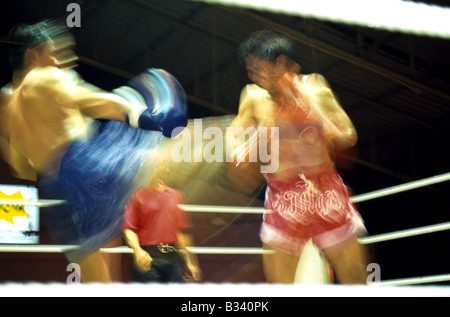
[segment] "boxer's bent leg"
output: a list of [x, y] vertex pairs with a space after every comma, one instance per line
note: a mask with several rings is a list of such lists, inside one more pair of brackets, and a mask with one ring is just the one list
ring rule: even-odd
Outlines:
[[[108, 269], [109, 270], [112, 282], [123, 282], [122, 265], [122, 253], [113, 253], [109, 254], [105, 253], [102, 253], [102, 256]], [[123, 245], [123, 239], [121, 234], [117, 238], [103, 246], [105, 248], [111, 248], [118, 247]]]
[[299, 256], [294, 255], [288, 251], [274, 246], [263, 243], [263, 250], [273, 251], [271, 253], [267, 253], [263, 254], [263, 263], [265, 276], [268, 283], [277, 283], [292, 284], [294, 281], [297, 265], [299, 260]]
[[340, 283], [345, 284], [366, 284], [368, 275], [367, 271], [368, 257], [367, 253], [363, 246], [358, 242], [356, 236], [354, 236], [334, 246], [324, 249], [324, 253], [332, 265]]
[[78, 263], [80, 266], [81, 281], [84, 283], [90, 283], [94, 282], [101, 283], [110, 283], [112, 282], [110, 273], [105, 261], [100, 251], [96, 251], [85, 258]]

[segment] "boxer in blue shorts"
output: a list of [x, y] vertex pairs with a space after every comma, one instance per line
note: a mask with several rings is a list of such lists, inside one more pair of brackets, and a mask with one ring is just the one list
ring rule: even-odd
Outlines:
[[66, 254], [70, 262], [78, 262], [81, 267], [81, 277], [84, 282], [95, 281], [112, 281], [106, 259], [97, 250], [121, 235], [124, 207], [132, 192], [141, 185], [138, 180], [149, 180], [154, 150], [162, 138], [171, 136], [174, 128], [187, 125], [186, 104], [183, 90], [175, 78], [163, 70], [149, 69], [110, 94], [84, 82], [73, 69], [78, 59], [73, 52], [74, 40], [65, 26], [52, 21], [44, 21], [33, 25], [19, 25], [10, 30], [9, 39], [14, 44], [10, 52], [10, 62], [13, 72], [12, 82], [2, 88], [0, 96], [0, 145], [3, 158], [12, 168], [17, 177], [30, 180], [38, 180], [42, 198], [64, 199], [68, 203], [43, 212], [47, 226], [55, 243], [72, 244], [80, 246]]

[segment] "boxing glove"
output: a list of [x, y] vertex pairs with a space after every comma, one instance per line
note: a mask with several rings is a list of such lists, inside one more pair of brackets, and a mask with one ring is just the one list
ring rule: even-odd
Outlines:
[[161, 131], [165, 137], [174, 137], [173, 132], [182, 130], [181, 129], [173, 130], [178, 127], [185, 127], [187, 124], [187, 110], [185, 94], [183, 88], [175, 78], [168, 72], [160, 69], [147, 69], [136, 77], [130, 80], [127, 85], [112, 91], [130, 102], [133, 106], [127, 116], [127, 121], [131, 126], [149, 130]]

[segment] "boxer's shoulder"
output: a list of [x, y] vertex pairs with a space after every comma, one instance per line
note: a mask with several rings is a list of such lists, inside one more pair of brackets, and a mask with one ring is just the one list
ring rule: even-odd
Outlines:
[[22, 93], [34, 92], [33, 93], [39, 92], [43, 93], [46, 91], [51, 91], [60, 87], [60, 84], [68, 83], [73, 81], [72, 77], [66, 72], [59, 69], [55, 67], [44, 67], [40, 68], [36, 68], [30, 71], [25, 77], [22, 83]]
[[270, 98], [270, 95], [268, 91], [262, 88], [255, 84], [247, 84], [243, 90], [243, 94], [244, 92], [248, 97], [255, 98]]
[[263, 89], [258, 86], [253, 84], [250, 84], [245, 86], [242, 90], [240, 98], [240, 107], [253, 107], [254, 105], [259, 103], [263, 101], [267, 101], [271, 100], [271, 99], [270, 95], [267, 90]]
[[73, 78], [69, 73], [59, 69], [56, 67], [49, 66], [45, 67], [39, 67], [32, 70], [25, 76], [23, 83], [25, 85], [45, 85], [52, 84], [63, 81], [71, 81]]
[[297, 76], [295, 80], [296, 83], [302, 83], [303, 85], [307, 85], [312, 87], [323, 88], [328, 88], [331, 86], [330, 85], [326, 78], [322, 75], [318, 73], [310, 73], [312, 74], [300, 75], [302, 76]]

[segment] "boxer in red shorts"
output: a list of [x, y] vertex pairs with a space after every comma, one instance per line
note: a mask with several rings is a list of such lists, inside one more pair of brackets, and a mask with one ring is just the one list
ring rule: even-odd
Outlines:
[[[357, 134], [351, 121], [336, 99], [325, 79], [320, 74], [300, 75], [300, 67], [293, 59], [293, 46], [289, 39], [272, 31], [265, 30], [254, 33], [239, 46], [239, 56], [246, 69], [248, 77], [254, 84], [248, 85], [242, 90], [238, 114], [231, 124], [232, 127], [263, 127], [276, 132], [267, 134], [279, 136], [261, 142], [271, 142], [270, 147], [278, 149], [278, 154], [275, 158], [272, 152], [271, 166], [278, 166], [275, 171], [264, 174], [267, 184], [265, 204], [266, 208], [261, 234], [264, 249], [274, 252], [263, 254], [264, 269], [267, 281], [275, 283], [293, 283], [302, 250], [307, 241], [311, 239], [324, 255], [333, 268], [340, 283], [365, 284], [367, 275], [367, 256], [363, 246], [358, 243], [357, 238], [365, 229], [361, 218], [351, 202], [345, 185], [335, 169], [332, 157], [336, 152], [353, 147], [357, 140]], [[258, 169], [265, 161], [261, 159], [259, 163], [253, 165]]]
[[290, 170], [294, 176], [290, 180], [282, 181], [272, 175], [268, 175], [265, 205], [266, 209], [272, 211], [264, 215], [264, 221], [261, 231], [261, 237], [264, 243], [277, 246], [297, 255], [301, 254], [303, 246], [310, 238], [318, 248], [322, 250], [344, 241], [356, 234], [360, 235], [365, 233], [362, 221], [354, 206], [350, 201], [348, 192], [342, 180], [335, 170], [332, 163], [317, 166]]

